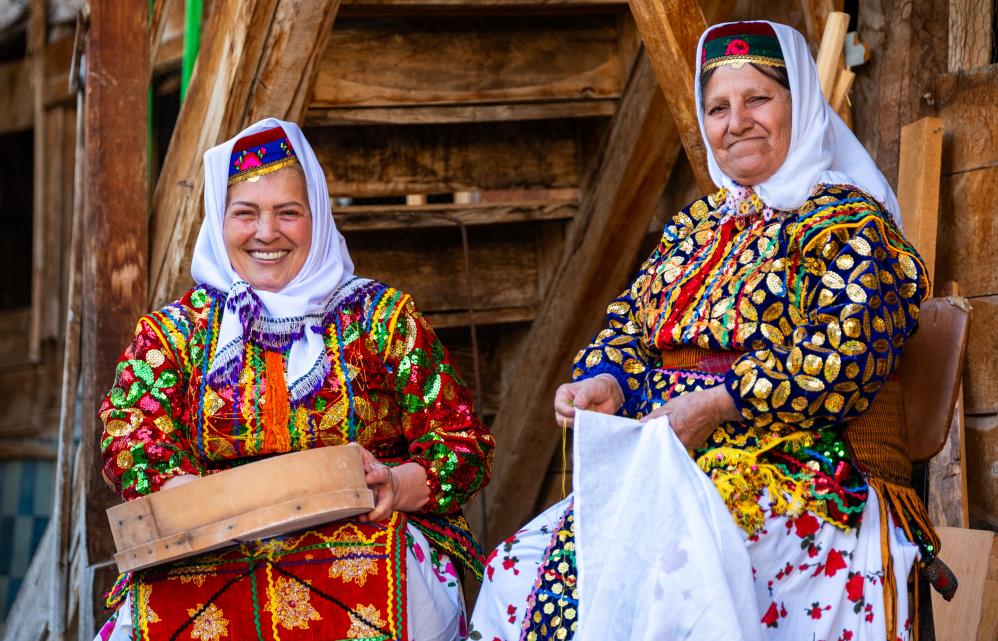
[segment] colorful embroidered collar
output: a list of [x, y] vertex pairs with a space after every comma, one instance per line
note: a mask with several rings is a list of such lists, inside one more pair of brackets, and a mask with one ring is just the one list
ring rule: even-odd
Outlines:
[[702, 52], [702, 73], [709, 71], [723, 65], [731, 65], [739, 69], [746, 63], [752, 63], [785, 68], [784, 56], [775, 32], [769, 24], [760, 22], [739, 22], [720, 26], [710, 31], [705, 40]]
[[287, 135], [281, 127], [274, 127], [239, 139], [234, 145], [228, 174], [228, 186], [248, 180], [252, 180], [297, 162], [297, 157]]

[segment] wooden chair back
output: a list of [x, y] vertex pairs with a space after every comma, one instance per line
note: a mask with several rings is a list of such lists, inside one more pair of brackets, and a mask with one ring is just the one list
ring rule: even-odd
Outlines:
[[970, 306], [963, 297], [928, 298], [921, 306], [918, 332], [907, 342], [899, 374], [902, 387], [908, 457], [914, 462], [928, 461], [942, 449], [948, 437], [961, 382], [970, 320]]

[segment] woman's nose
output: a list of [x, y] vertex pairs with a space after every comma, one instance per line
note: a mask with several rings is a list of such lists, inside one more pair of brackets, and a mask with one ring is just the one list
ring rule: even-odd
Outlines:
[[750, 129], [753, 125], [753, 121], [747, 108], [743, 105], [735, 105], [731, 106], [728, 127], [730, 133], [736, 135], [743, 133]]
[[277, 238], [277, 231], [275, 223], [275, 217], [268, 212], [262, 212], [257, 221], [256, 231], [255, 235], [258, 240], [266, 243], [271, 242]]

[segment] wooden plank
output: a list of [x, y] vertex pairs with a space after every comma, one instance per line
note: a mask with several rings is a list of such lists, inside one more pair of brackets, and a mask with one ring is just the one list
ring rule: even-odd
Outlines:
[[400, 125], [539, 120], [603, 117], [613, 116], [617, 101], [611, 98], [579, 101], [546, 101], [523, 103], [481, 104], [474, 105], [460, 104], [424, 106], [341, 108], [310, 108], [305, 119], [306, 126], [347, 126], [377, 124], [393, 124]]
[[827, 100], [831, 100], [840, 66], [839, 62], [842, 55], [849, 18], [848, 14], [841, 12], [831, 12], [826, 18], [818, 53], [816, 57], [816, 64], [820, 87], [823, 94]]
[[943, 134], [942, 122], [939, 118], [926, 117], [905, 126], [901, 131], [900, 154], [898, 177], [898, 197], [905, 236], [920, 253], [927, 269], [930, 280], [935, 274], [935, 260], [939, 211], [939, 195]]
[[71, 574], [70, 548], [72, 533], [72, 522], [76, 512], [72, 497], [73, 476], [72, 463], [79, 454], [79, 449], [73, 445], [77, 418], [77, 391], [80, 381], [81, 350], [82, 274], [82, 232], [84, 180], [85, 174], [83, 124], [83, 95], [77, 94], [77, 107], [74, 111], [74, 156], [81, 159], [74, 166], [72, 174], [72, 215], [66, 247], [68, 252], [65, 294], [66, 312], [64, 320], [62, 369], [60, 385], [60, 410], [58, 426], [52, 522], [55, 554], [53, 573], [49, 627], [53, 640], [63, 639], [66, 632], [72, 591], [68, 580]]
[[[697, 0], [631, 0], [629, 4], [659, 82], [663, 89], [668, 105], [700, 189], [705, 193], [715, 190], [707, 168], [707, 155], [698, 123], [695, 99], [695, 54], [700, 35], [708, 26]], [[726, 12], [735, 3], [728, 1]]]
[[30, 362], [27, 338], [30, 329], [31, 313], [30, 308], [25, 308], [0, 312], [0, 368], [26, 364]]
[[936, 255], [936, 281], [940, 282], [950, 280], [960, 282], [961, 294], [971, 298], [998, 294], [998, 270], [986, 267], [994, 264], [994, 247], [998, 246], [998, 225], [993, 224], [994, 203], [998, 203], [998, 166], [945, 176], [942, 180], [940, 216]]
[[546, 121], [548, 122], [429, 125], [417, 127], [374, 126], [341, 128], [309, 128], [306, 133], [327, 176], [331, 196], [375, 197], [427, 193], [449, 193], [457, 191], [546, 188], [574, 188], [580, 184], [577, 139], [587, 131], [585, 124], [572, 121]]
[[966, 439], [968, 488], [971, 520], [972, 526], [993, 529], [998, 529], [998, 456], [998, 415], [975, 416], [970, 415], [966, 416]]
[[47, 439], [5, 439], [0, 441], [0, 460], [7, 459], [29, 459], [55, 461], [57, 454], [57, 446]]
[[891, 184], [896, 187], [901, 127], [924, 116], [936, 115], [932, 102], [937, 75], [945, 71], [948, 45], [946, 29], [926, 27], [926, 25], [947, 25], [948, 0], [925, 0], [915, 3], [904, 0], [884, 0], [878, 3], [864, 3], [858, 17], [857, 32], [861, 34], [865, 45], [876, 54], [858, 72], [850, 96], [854, 118], [853, 129]]
[[[534, 311], [532, 306], [518, 306], [490, 309], [484, 314], [475, 314], [475, 326], [481, 326], [529, 322], [534, 319]], [[437, 329], [465, 327], [469, 326], [468, 314], [463, 311], [455, 311], [453, 312], [429, 312], [424, 314], [431, 326]]]
[[179, 117], [156, 189], [150, 223], [152, 233], [150, 271], [150, 304], [155, 307], [171, 300], [189, 279], [190, 256], [202, 216], [203, 175], [202, 153], [265, 115], [301, 121], [317, 70], [318, 57], [325, 50], [340, 1], [225, 0], [216, 4], [205, 28], [198, 63]]
[[467, 226], [474, 226], [571, 219], [576, 213], [579, 203], [573, 201], [541, 201], [505, 203], [423, 205], [419, 206], [356, 206], [334, 209], [334, 217], [341, 232], [384, 230], [394, 230], [418, 228], [454, 228], [457, 221]]
[[471, 16], [428, 16], [342, 20], [333, 31], [320, 65], [310, 108], [491, 103], [618, 98], [621, 84], [615, 15], [602, 16], [563, 16], [558, 19], [524, 16], [481, 17]]
[[46, 3], [42, 0], [31, 0], [29, 5], [28, 42], [28, 57], [30, 68], [34, 128], [33, 143], [33, 160], [34, 172], [32, 188], [32, 286], [31, 306], [32, 314], [28, 337], [29, 359], [37, 362], [40, 357], [40, 345], [43, 321], [46, 255], [47, 207], [45, 188], [45, 173], [49, 148], [44, 119], [45, 48], [47, 39]]
[[994, 37], [995, 3], [990, 0], [949, 0], [949, 26], [948, 69], [953, 72], [973, 69], [990, 64]]
[[[347, 242], [357, 274], [379, 280], [408, 292], [423, 312], [462, 311], [467, 308], [463, 256], [459, 232], [456, 227], [452, 230], [434, 229], [416, 229], [402, 233], [350, 233]], [[529, 230], [522, 225], [512, 225], [499, 228], [472, 228], [468, 229], [475, 311], [533, 306], [537, 304], [537, 263]]]
[[952, 73], [942, 74], [938, 77], [934, 94], [938, 104], [938, 115], [945, 127], [943, 155], [943, 174], [953, 174], [981, 168], [998, 166], [998, 120], [994, 116], [994, 105], [998, 103], [998, 68], [993, 67], [956, 74]]
[[939, 527], [938, 531], [942, 546], [941, 557], [960, 579], [959, 588], [951, 602], [944, 601], [936, 592], [932, 591], [932, 611], [935, 624], [935, 640], [940, 641], [992, 641], [998, 637], [998, 537], [995, 532], [946, 527]]
[[[148, 38], [135, 36], [146, 32], [148, 9], [146, 3], [123, 3], [104, 0], [90, 3], [90, 18], [86, 41], [85, 115], [87, 176], [86, 185], [86, 205], [81, 228], [88, 230], [83, 250], [82, 290], [84, 295], [81, 336], [84, 359], [82, 364], [81, 481], [85, 489], [84, 524], [88, 557], [92, 563], [109, 560], [114, 552], [103, 511], [116, 498], [100, 476], [97, 446], [101, 432], [96, 414], [99, 399], [111, 385], [118, 355], [131, 339], [137, 318], [147, 310], [147, 177]], [[81, 586], [81, 607], [95, 613], [101, 598], [91, 590], [106, 586]]]
[[998, 296], [970, 299], [973, 308], [964, 378], [964, 388], [967, 414], [998, 414], [998, 346]]
[[74, 43], [74, 35], [68, 36], [48, 44], [45, 49], [45, 77], [43, 89], [43, 103], [46, 108], [73, 101], [76, 97], [69, 91], [69, 77], [72, 60]]
[[33, 95], [31, 91], [30, 63], [27, 59], [0, 64], [0, 113], [4, 113], [4, 118], [0, 122], [0, 134], [4, 134], [31, 128], [33, 123]]
[[344, 16], [375, 16], [424, 15], [428, 14], [443, 15], [502, 15], [517, 14], [556, 15], [560, 17], [570, 12], [604, 13], [611, 11], [619, 11], [626, 8], [626, 0], [344, 0], [343, 10]]

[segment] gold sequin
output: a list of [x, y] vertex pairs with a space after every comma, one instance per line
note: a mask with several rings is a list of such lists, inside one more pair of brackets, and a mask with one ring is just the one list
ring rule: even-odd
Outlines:
[[[228, 637], [228, 628], [229, 620], [224, 618], [222, 610], [214, 604], [209, 604], [194, 621], [190, 635], [194, 639], [202, 641], [217, 641], [222, 637]], [[198, 604], [193, 608], [187, 609], [188, 616], [194, 617], [204, 604]]]

